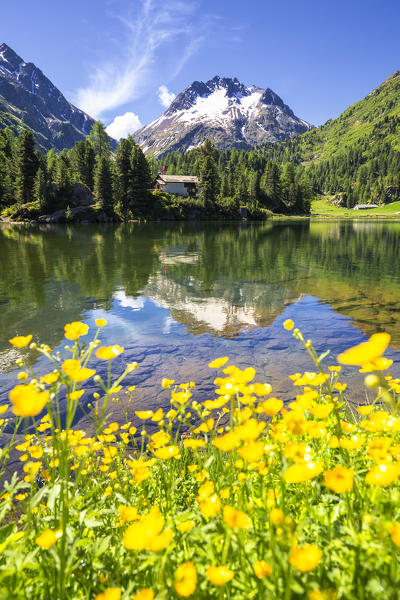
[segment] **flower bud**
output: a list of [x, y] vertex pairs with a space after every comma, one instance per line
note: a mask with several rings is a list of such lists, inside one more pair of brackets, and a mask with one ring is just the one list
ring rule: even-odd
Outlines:
[[131, 372], [137, 369], [138, 368], [138, 364], [135, 360], [135, 362], [129, 363], [126, 368], [127, 372]]
[[364, 378], [364, 383], [366, 387], [372, 389], [378, 387], [380, 382], [379, 377], [375, 374], [369, 374]]

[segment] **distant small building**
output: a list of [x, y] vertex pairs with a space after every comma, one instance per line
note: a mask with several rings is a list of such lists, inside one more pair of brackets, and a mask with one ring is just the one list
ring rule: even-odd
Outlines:
[[363, 210], [379, 208], [379, 206], [375, 204], [359, 204], [355, 206], [354, 205], [354, 210]]
[[153, 189], [162, 191], [174, 195], [187, 197], [190, 196], [196, 196], [199, 191], [199, 178], [195, 176], [177, 175], [170, 175], [158, 174], [153, 184]]

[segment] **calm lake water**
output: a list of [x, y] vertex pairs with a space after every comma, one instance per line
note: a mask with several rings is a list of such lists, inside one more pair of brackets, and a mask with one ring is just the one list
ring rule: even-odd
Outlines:
[[[126, 379], [127, 385], [136, 385], [136, 408], [168, 405], [168, 393], [159, 386], [163, 376], [182, 382], [194, 380], [199, 384], [194, 398], [201, 400], [211, 397], [214, 372], [207, 367], [208, 361], [225, 354], [240, 367], [252, 365], [257, 369], [258, 380], [272, 382], [274, 394], [285, 399], [293, 398], [296, 392], [287, 374], [313, 369], [306, 354], [281, 324], [290, 317], [307, 337], [312, 339], [318, 351], [332, 350], [325, 364], [334, 364], [338, 353], [378, 331], [387, 330], [392, 336], [391, 346], [386, 355], [394, 360], [392, 374], [400, 375], [400, 223], [379, 221], [303, 221], [260, 223], [205, 223], [133, 224], [114, 226], [0, 226], [0, 404], [6, 400], [8, 391], [15, 383], [17, 351], [8, 345], [8, 339], [17, 334], [33, 334], [35, 341], [45, 342], [64, 353], [63, 326], [68, 322], [81, 319], [95, 329], [94, 320], [103, 317], [109, 320], [101, 339], [106, 344], [117, 343], [125, 347], [125, 353], [113, 362], [114, 373], [120, 373], [127, 362], [138, 361], [141, 367]], [[355, 368], [345, 368], [346, 377], [354, 386], [348, 396], [350, 401], [365, 400], [362, 377]], [[30, 350], [30, 358], [39, 374], [49, 371], [48, 365]], [[87, 403], [95, 387], [87, 385]], [[105, 364], [95, 363], [101, 373]]]

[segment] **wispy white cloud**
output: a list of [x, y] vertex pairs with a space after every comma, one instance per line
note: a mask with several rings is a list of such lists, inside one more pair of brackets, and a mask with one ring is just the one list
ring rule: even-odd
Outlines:
[[165, 85], [161, 85], [158, 89], [158, 97], [160, 102], [164, 107], [168, 108], [176, 96], [172, 91], [171, 93]]
[[98, 118], [105, 113], [137, 99], [146, 93], [149, 83], [156, 68], [160, 53], [169, 44], [175, 43], [180, 52], [175, 61], [172, 76], [176, 76], [193, 54], [203, 43], [205, 30], [209, 29], [207, 25], [209, 17], [206, 15], [201, 23], [193, 17], [197, 6], [193, 0], [182, 1], [178, 0], [170, 0], [164, 4], [156, 0], [139, 0], [137, 14], [128, 16], [113, 15], [121, 24], [121, 38], [125, 48], [123, 54], [110, 57], [102, 64], [94, 68], [87, 86], [76, 91], [76, 104], [92, 116]]
[[113, 121], [106, 128], [107, 133], [113, 138], [117, 140], [121, 138], [126, 137], [134, 132], [139, 129], [142, 125], [138, 116], [132, 112], [126, 112], [125, 114], [115, 117]]

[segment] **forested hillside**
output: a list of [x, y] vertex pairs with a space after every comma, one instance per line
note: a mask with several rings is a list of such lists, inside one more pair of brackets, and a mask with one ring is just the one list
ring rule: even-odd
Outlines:
[[[287, 207], [296, 206], [294, 186], [288, 194], [288, 182], [301, 181], [311, 185], [313, 194], [341, 195], [342, 202], [350, 208], [357, 203], [389, 202], [400, 198], [400, 71], [397, 71], [380, 86], [365, 98], [350, 107], [338, 118], [289, 140], [267, 144], [251, 151], [241, 151], [235, 150], [215, 151], [223, 197], [239, 197], [242, 202], [246, 196], [265, 194], [268, 199], [268, 207], [274, 210], [283, 210]], [[168, 167], [167, 173], [178, 173], [199, 174], [198, 149], [183, 154], [171, 153], [163, 160]]]
[[[17, 220], [33, 220], [45, 214], [56, 214], [53, 219], [74, 221], [91, 220], [158, 218], [184, 219], [189, 218], [241, 218], [240, 208], [245, 207], [250, 218], [265, 218], [273, 211], [302, 213], [309, 212], [311, 189], [306, 176], [297, 172], [292, 164], [285, 164], [281, 172], [278, 165], [266, 162], [263, 157], [254, 153], [233, 153], [231, 162], [232, 182], [223, 172], [220, 154], [208, 139], [202, 147], [186, 155], [177, 155], [180, 166], [173, 166], [174, 154], [170, 158], [170, 169], [176, 172], [198, 171], [201, 183], [198, 196], [181, 199], [161, 192], [151, 192], [152, 183], [161, 166], [153, 157], [145, 157], [141, 149], [131, 136], [121, 140], [116, 151], [112, 152], [111, 141], [100, 122], [96, 122], [87, 140], [77, 142], [73, 147], [58, 154], [52, 149], [46, 155], [36, 148], [32, 132], [24, 131], [16, 138], [9, 129], [0, 130], [0, 208], [2, 217]], [[251, 161], [251, 169], [244, 169], [245, 161]]]

